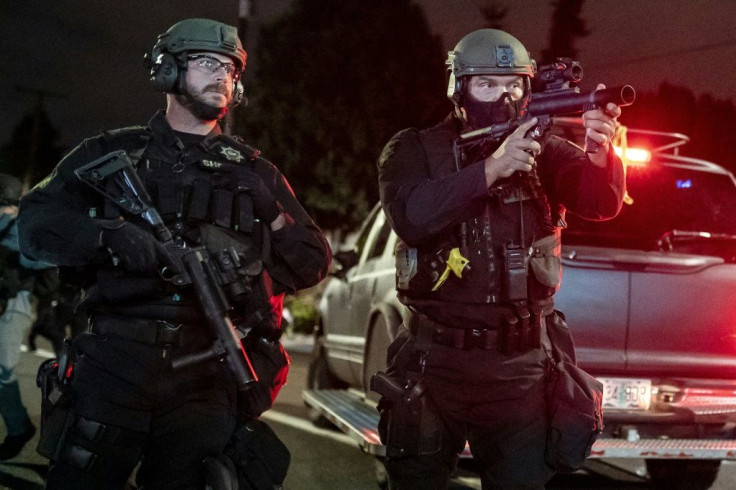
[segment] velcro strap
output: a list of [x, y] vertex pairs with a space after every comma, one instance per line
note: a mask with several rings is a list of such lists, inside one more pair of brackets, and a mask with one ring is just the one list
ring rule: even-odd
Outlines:
[[496, 349], [498, 340], [498, 331], [485, 329], [466, 329], [443, 326], [438, 324], [433, 327], [432, 340], [436, 343], [464, 350], [475, 349], [489, 350]]
[[230, 228], [232, 222], [233, 206], [233, 201], [234, 197], [233, 193], [222, 189], [214, 189], [210, 195], [210, 219], [216, 224], [224, 228]]
[[179, 192], [176, 186], [172, 186], [170, 181], [163, 182], [159, 181], [156, 186], [156, 196], [154, 197], [158, 211], [162, 215], [172, 214], [181, 211], [180, 206], [180, 199]]
[[90, 470], [94, 464], [98, 456], [87, 449], [77, 445], [66, 445], [61, 452], [59, 459], [72, 466], [86, 472]]
[[408, 328], [417, 339], [426, 338], [431, 339], [431, 342], [460, 349], [483, 349], [485, 350], [496, 349], [498, 340], [498, 332], [494, 329], [478, 329], [450, 327], [431, 320], [427, 316], [413, 312], [409, 315], [408, 324]]
[[187, 215], [190, 219], [205, 220], [208, 215], [211, 188], [208, 182], [202, 179], [196, 179], [192, 185]]
[[73, 428], [74, 432], [80, 435], [89, 441], [96, 442], [101, 442], [103, 441], [110, 444], [115, 444], [118, 440], [122, 432], [119, 428], [111, 426], [95, 421], [86, 418], [81, 416], [77, 416], [74, 423]]
[[254, 221], [254, 210], [252, 197], [248, 194], [244, 192], [236, 194], [236, 206], [238, 230], [245, 233], [250, 233], [253, 231]]
[[95, 334], [140, 343], [166, 347], [178, 345], [181, 332], [183, 325], [159, 320], [106, 316], [94, 316], [90, 331]]

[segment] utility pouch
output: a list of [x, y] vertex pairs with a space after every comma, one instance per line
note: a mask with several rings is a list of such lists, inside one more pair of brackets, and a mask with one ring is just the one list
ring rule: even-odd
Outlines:
[[500, 326], [500, 332], [498, 345], [499, 353], [508, 354], [515, 352], [526, 352], [532, 349], [540, 347], [541, 343], [541, 326], [542, 318], [540, 313], [536, 313], [524, 307], [518, 307], [513, 309], [509, 308], [505, 309]]
[[237, 474], [238, 486], [239, 490], [276, 490], [281, 489], [289, 468], [291, 459], [290, 452], [268, 424], [260, 420], [251, 420], [237, 429], [223, 452], [234, 464]]
[[411, 248], [402, 242], [400, 241], [397, 243], [395, 256], [396, 260], [396, 287], [400, 290], [409, 290], [411, 281], [417, 275], [418, 259], [417, 261], [418, 252], [416, 248]]
[[37, 446], [37, 453], [51, 460], [57, 460], [69, 428], [74, 420], [72, 407], [73, 403], [73, 394], [71, 386], [71, 364], [65, 367], [66, 362], [62, 359], [49, 359], [41, 364], [37, 373], [36, 382], [42, 393], [41, 418], [41, 427], [39, 440]]
[[286, 383], [291, 363], [291, 359], [281, 344], [277, 341], [272, 342], [262, 338], [245, 343], [244, 347], [259, 378], [248, 390], [238, 392], [238, 416], [244, 420], [258, 418], [264, 412], [271, 408], [280, 390]]
[[541, 347], [542, 323], [544, 321], [541, 312], [531, 311], [531, 315], [529, 321], [529, 336], [528, 343], [529, 349], [533, 349]]
[[512, 310], [508, 309], [509, 310], [504, 310], [504, 314], [500, 326], [500, 333], [498, 345], [499, 352], [503, 354], [508, 354], [516, 350], [518, 343], [518, 326], [519, 320]]
[[603, 431], [603, 420], [602, 403], [603, 387], [600, 382], [573, 364], [561, 360], [552, 366], [551, 378], [547, 387], [548, 428], [545, 451], [545, 462], [557, 472], [573, 472], [582, 467], [590, 453], [597, 436]]
[[561, 260], [561, 245], [560, 232], [555, 233], [536, 241], [532, 244], [532, 254], [530, 260], [530, 268], [532, 277], [529, 283], [529, 298], [535, 300], [542, 300], [551, 297], [560, 287], [562, 273]]
[[411, 296], [423, 295], [431, 292], [445, 269], [449, 252], [441, 248], [434, 253], [428, 253], [409, 246], [399, 240], [395, 248], [396, 278], [396, 286], [397, 290], [405, 292]]
[[223, 454], [216, 456], [209, 456], [205, 457], [203, 462], [206, 476], [205, 481], [205, 489], [230, 490], [239, 490], [238, 475], [235, 465], [232, 459], [228, 456]]
[[527, 287], [528, 268], [530, 255], [530, 249], [515, 245], [505, 245], [502, 250], [502, 255], [504, 263], [504, 271], [502, 287], [502, 296], [504, 300], [510, 302], [525, 300], [528, 298]]

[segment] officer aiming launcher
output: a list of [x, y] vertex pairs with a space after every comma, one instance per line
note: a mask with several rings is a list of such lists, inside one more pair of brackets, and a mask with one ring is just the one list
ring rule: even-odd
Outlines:
[[[539, 120], [537, 124], [530, 132], [531, 136], [538, 140], [554, 125], [554, 117], [581, 113], [602, 107], [611, 102], [619, 106], [627, 106], [633, 103], [636, 95], [635, 90], [631, 85], [626, 85], [581, 93], [577, 84], [582, 80], [583, 70], [579, 63], [569, 58], [558, 58], [554, 63], [540, 67], [538, 71], [540, 83], [545, 87], [542, 92], [532, 94], [528, 106], [521, 117], [502, 123], [462, 133], [456, 140], [453, 146], [456, 158], [465, 150], [476, 145], [501, 141], [523, 123], [535, 117]], [[594, 154], [598, 148], [592, 140], [587, 140], [586, 151]]]
[[200, 362], [224, 357], [241, 391], [259, 380], [243, 347], [240, 336], [232, 320], [234, 313], [221, 286], [230, 284], [228, 271], [238, 267], [239, 258], [234, 249], [217, 254], [215, 266], [210, 260], [209, 254], [203, 246], [190, 247], [181, 239], [174, 239], [155, 207], [151, 203], [151, 199], [135, 170], [132, 161], [123, 149], [108, 154], [76, 170], [77, 177], [127, 212], [140, 216], [151, 225], [155, 236], [163, 245], [173, 260], [173, 270], [165, 268], [161, 271], [162, 277], [179, 287], [192, 285], [207, 323], [215, 334], [216, 340], [209, 350], [172, 360], [172, 367], [176, 369]]

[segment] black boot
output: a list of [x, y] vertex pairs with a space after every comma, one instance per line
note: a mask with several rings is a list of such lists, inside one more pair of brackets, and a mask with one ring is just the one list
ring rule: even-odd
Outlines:
[[16, 435], [7, 435], [4, 441], [0, 446], [0, 461], [3, 461], [11, 459], [17, 456], [21, 451], [27, 442], [33, 438], [36, 432], [36, 428], [29, 420], [29, 424], [27, 428], [23, 433]]
[[28, 337], [28, 347], [29, 351], [34, 352], [38, 349], [37, 348], [35, 341], [37, 334], [32, 330]]
[[28, 417], [27, 412], [21, 401], [19, 386], [17, 380], [4, 384], [0, 384], [0, 411], [8, 433], [4, 441], [0, 446], [0, 462], [17, 456], [27, 442], [35, 435], [36, 429]]

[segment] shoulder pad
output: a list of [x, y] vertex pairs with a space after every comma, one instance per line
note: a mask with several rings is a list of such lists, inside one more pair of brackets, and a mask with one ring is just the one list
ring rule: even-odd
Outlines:
[[120, 138], [126, 138], [134, 136], [136, 137], [147, 131], [147, 128], [144, 126], [130, 126], [128, 127], [119, 128], [100, 132], [101, 134], [107, 141], [112, 140]]
[[423, 132], [416, 128], [411, 127], [397, 132], [389, 141], [389, 145], [393, 142], [400, 142], [408, 140], [416, 140], [421, 134]]
[[102, 131], [100, 136], [108, 148], [121, 148], [130, 151], [144, 147], [150, 139], [150, 134], [145, 126], [130, 126], [106, 131]]
[[420, 132], [423, 137], [430, 137], [428, 138], [437, 137], [441, 137], [443, 136], [450, 139], [456, 136], [457, 134], [454, 121], [450, 119], [446, 119], [446, 120], [434, 126], [424, 129]]
[[378, 167], [381, 168], [385, 167], [391, 159], [392, 159], [399, 149], [410, 141], [413, 141], [412, 145], [417, 143], [419, 134], [420, 136], [420, 131], [415, 128], [407, 128], [395, 134], [384, 147], [378, 159]]

